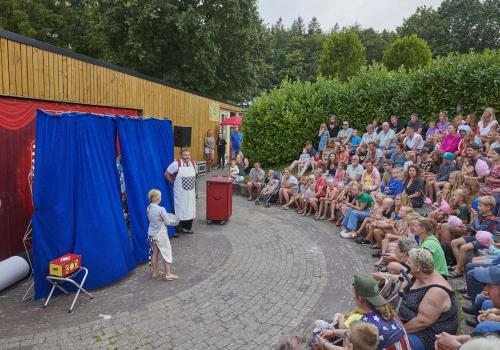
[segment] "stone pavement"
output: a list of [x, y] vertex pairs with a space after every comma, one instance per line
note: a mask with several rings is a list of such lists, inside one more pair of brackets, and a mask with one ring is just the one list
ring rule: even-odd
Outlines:
[[291, 211], [283, 211], [276, 207], [267, 208], [256, 206], [241, 196], [233, 196], [233, 218], [225, 225], [205, 223], [205, 175], [199, 182], [198, 216], [194, 226], [196, 233], [172, 240], [174, 259], [174, 273], [179, 274], [179, 281], [171, 282], [150, 279], [147, 264], [139, 266], [124, 279], [108, 287], [93, 291], [95, 298], [91, 300], [81, 295], [72, 314], [66, 313], [72, 297], [62, 296], [55, 297], [44, 311], [41, 307], [42, 301], [19, 301], [26, 287], [21, 284], [0, 293], [0, 348], [41, 348], [45, 349], [74, 348], [138, 349], [147, 348], [178, 349], [268, 349], [273, 347], [283, 335], [303, 329], [315, 318], [330, 318], [335, 311], [349, 311], [352, 307], [351, 287], [353, 273], [368, 272], [373, 261], [368, 248], [359, 246], [338, 237], [334, 225], [298, 215]]

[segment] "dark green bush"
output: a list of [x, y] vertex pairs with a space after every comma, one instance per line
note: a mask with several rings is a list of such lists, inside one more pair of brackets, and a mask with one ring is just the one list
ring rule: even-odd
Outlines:
[[486, 51], [480, 54], [476, 53], [449, 56], [433, 60], [429, 66], [407, 72], [403, 70], [389, 71], [381, 65], [370, 66], [344, 83], [334, 80], [318, 79], [316, 83], [283, 81], [280, 87], [262, 95], [254, 100], [244, 118], [243, 130], [245, 134], [243, 145], [246, 155], [253, 160], [258, 160], [265, 164], [281, 164], [297, 158], [306, 140], [318, 141], [317, 133], [320, 124], [328, 120], [329, 115], [336, 114], [340, 121], [348, 119], [353, 127], [363, 130], [373, 117], [377, 116], [382, 120], [387, 120], [392, 112], [404, 120], [408, 119], [410, 113], [417, 112], [425, 121], [436, 120], [440, 110], [447, 110], [452, 117], [457, 111], [466, 114], [472, 112], [481, 113], [484, 107], [491, 106], [498, 110], [500, 106], [500, 51]]

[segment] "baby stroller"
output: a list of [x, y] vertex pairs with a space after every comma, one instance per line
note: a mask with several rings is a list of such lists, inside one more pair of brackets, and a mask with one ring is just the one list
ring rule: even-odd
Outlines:
[[268, 176], [266, 179], [266, 185], [256, 198], [255, 205], [259, 205], [262, 200], [266, 208], [270, 207], [270, 202], [276, 202], [279, 198], [279, 193], [281, 182], [281, 173], [278, 171], [274, 171], [272, 175]]

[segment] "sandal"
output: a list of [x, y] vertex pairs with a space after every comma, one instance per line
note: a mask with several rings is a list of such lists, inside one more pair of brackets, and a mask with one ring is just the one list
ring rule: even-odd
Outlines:
[[172, 277], [168, 277], [164, 276], [162, 278], [166, 281], [173, 281], [178, 279], [178, 276], [176, 275], [172, 275]]
[[453, 271], [449, 273], [448, 278], [453, 279], [460, 278], [464, 276], [464, 273]]
[[162, 275], [159, 273], [157, 274], [152, 274], [151, 278], [152, 277], [154, 279], [159, 277], [160, 276]]

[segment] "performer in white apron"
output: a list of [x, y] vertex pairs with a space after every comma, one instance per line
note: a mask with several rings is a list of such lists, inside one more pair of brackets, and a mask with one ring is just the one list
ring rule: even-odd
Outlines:
[[179, 231], [183, 233], [193, 233], [192, 228], [192, 222], [196, 215], [196, 196], [195, 192], [196, 176], [196, 165], [190, 158], [190, 152], [184, 149], [181, 153], [181, 159], [175, 161], [170, 164], [164, 175], [169, 182], [174, 185], [174, 202], [175, 214], [180, 218]]

